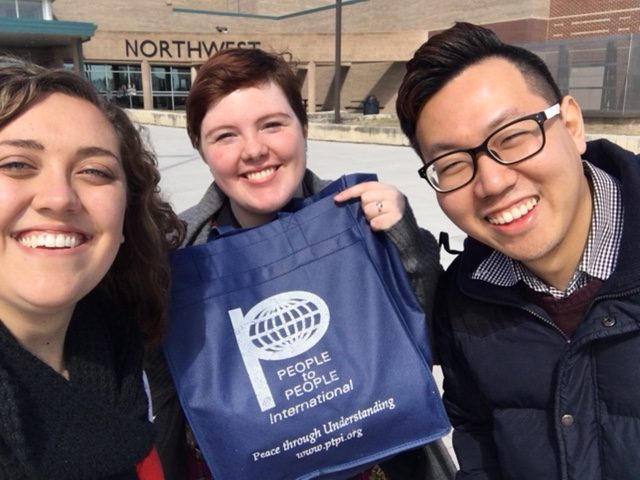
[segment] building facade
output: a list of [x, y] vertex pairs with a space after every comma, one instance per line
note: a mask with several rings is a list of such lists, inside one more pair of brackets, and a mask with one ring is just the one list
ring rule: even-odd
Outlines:
[[81, 69], [83, 56], [82, 45], [94, 35], [97, 26], [92, 23], [83, 21], [55, 20], [52, 8], [52, 0], [0, 0], [0, 48], [1, 52], [28, 58], [37, 63], [48, 66], [62, 65], [65, 60]]
[[[378, 99], [383, 112], [393, 113], [396, 91], [403, 75], [405, 62], [428, 36], [462, 19], [492, 27], [504, 40], [528, 46], [545, 58], [564, 91], [575, 95], [591, 115], [640, 116], [640, 1], [633, 0], [450, 0], [444, 4], [436, 0], [342, 0], [339, 4], [331, 0], [113, 0], [107, 2], [89, 2], [82, 0], [11, 0], [0, 0], [0, 46], [15, 48], [19, 45], [2, 30], [27, 20], [12, 14], [12, 6], [21, 9], [41, 4], [43, 12], [51, 12], [50, 19], [40, 19], [39, 27], [57, 24], [84, 28], [82, 34], [58, 44], [49, 61], [82, 70], [104, 95], [129, 108], [181, 110], [198, 66], [212, 53], [228, 47], [260, 48], [284, 53], [296, 68], [303, 85], [303, 92], [309, 111], [333, 110], [335, 99], [336, 30], [339, 23], [340, 43], [339, 99], [342, 110], [362, 110], [362, 100], [373, 94]], [[26, 46], [42, 51], [46, 35], [40, 45]]]

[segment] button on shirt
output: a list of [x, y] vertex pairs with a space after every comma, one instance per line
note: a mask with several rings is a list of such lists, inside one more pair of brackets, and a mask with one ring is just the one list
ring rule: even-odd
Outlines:
[[587, 283], [593, 277], [604, 281], [610, 276], [616, 265], [623, 227], [623, 210], [621, 188], [618, 180], [588, 162], [583, 161], [584, 171], [592, 186], [593, 206], [591, 225], [586, 246], [577, 269], [565, 290], [560, 290], [545, 283], [519, 262], [495, 250], [477, 268], [472, 275], [472, 279], [485, 281], [498, 286], [512, 286], [521, 280], [534, 291], [550, 294], [556, 298], [565, 298]]

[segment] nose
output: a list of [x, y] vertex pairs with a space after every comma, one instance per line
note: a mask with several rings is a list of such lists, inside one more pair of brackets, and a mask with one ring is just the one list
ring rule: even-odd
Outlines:
[[502, 164], [493, 159], [488, 153], [479, 153], [476, 158], [476, 175], [474, 181], [474, 192], [480, 197], [487, 197], [499, 195], [513, 187], [517, 180], [518, 174], [512, 166]]
[[77, 211], [80, 207], [81, 202], [70, 177], [66, 172], [51, 172], [47, 175], [43, 175], [40, 179], [36, 186], [36, 191], [32, 203], [33, 207], [40, 211], [50, 211], [58, 213], [67, 213]]
[[249, 161], [259, 159], [264, 156], [267, 152], [267, 147], [259, 135], [253, 135], [253, 136], [245, 138], [241, 155], [241, 159], [245, 161]]

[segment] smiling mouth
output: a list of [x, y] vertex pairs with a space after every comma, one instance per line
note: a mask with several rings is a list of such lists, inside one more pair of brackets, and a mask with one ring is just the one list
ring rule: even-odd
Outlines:
[[245, 177], [250, 180], [259, 180], [267, 177], [271, 175], [276, 171], [276, 167], [269, 167], [262, 170], [254, 172], [250, 172], [245, 174]]
[[538, 199], [532, 198], [507, 210], [505, 210], [495, 215], [487, 216], [487, 221], [493, 225], [506, 225], [522, 217], [535, 208]]
[[79, 234], [67, 233], [35, 233], [22, 235], [16, 239], [20, 244], [28, 248], [67, 249], [76, 247], [86, 241], [85, 237]]

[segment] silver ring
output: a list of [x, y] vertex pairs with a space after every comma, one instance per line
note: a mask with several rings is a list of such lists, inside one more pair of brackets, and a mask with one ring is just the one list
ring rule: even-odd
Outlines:
[[375, 204], [376, 207], [378, 211], [378, 214], [381, 214], [383, 209], [383, 203], [381, 201], [377, 201]]

